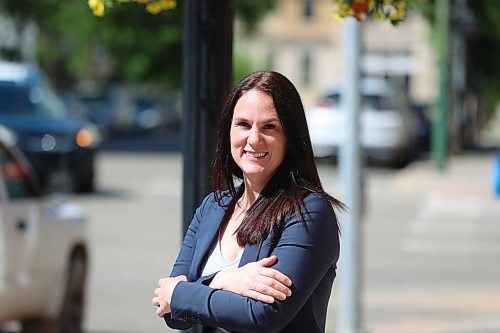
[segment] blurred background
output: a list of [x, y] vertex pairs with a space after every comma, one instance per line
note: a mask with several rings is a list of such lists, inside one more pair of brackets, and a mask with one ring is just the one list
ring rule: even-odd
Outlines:
[[[194, 125], [183, 123], [183, 1], [178, 2], [176, 8], [152, 15], [141, 4], [130, 3], [113, 6], [103, 17], [94, 16], [85, 0], [60, 1], [4, 0], [0, 3], [0, 308], [0, 332], [79, 332], [80, 325], [88, 333], [169, 332], [150, 302], [158, 279], [169, 274], [182, 240], [183, 134]], [[450, 0], [446, 36], [438, 28], [434, 1], [415, 0], [400, 25], [368, 20], [362, 22], [360, 99], [360, 118], [363, 153], [363, 194], [361, 304], [362, 328], [367, 332], [500, 332], [500, 267], [494, 263], [500, 254], [500, 100], [500, 3], [486, 0]], [[233, 27], [233, 82], [254, 70], [274, 69], [288, 76], [301, 93], [322, 180], [328, 192], [342, 199], [338, 151], [344, 137], [342, 100], [343, 88], [343, 23], [333, 18], [332, 0], [234, 0], [235, 16]], [[447, 69], [445, 123], [446, 149], [436, 162], [436, 147], [433, 143], [437, 125], [440, 65]], [[328, 313], [327, 332], [335, 332], [338, 281], [336, 281]], [[438, 61], [438, 52], [445, 44], [448, 52], [444, 64]]]

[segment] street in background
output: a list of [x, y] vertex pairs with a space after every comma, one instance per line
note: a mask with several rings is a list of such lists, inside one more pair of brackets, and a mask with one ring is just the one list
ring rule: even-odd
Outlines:
[[[429, 161], [416, 161], [402, 170], [372, 167], [366, 169], [366, 207], [363, 228], [363, 278], [364, 284], [363, 313], [365, 327], [369, 332], [380, 333], [423, 332], [428, 333], [486, 331], [500, 331], [500, 287], [500, 266], [491, 264], [500, 254], [500, 223], [500, 202], [492, 195], [490, 181], [493, 156], [490, 152], [452, 157], [447, 173], [439, 173]], [[73, 196], [74, 200], [85, 207], [92, 217], [89, 221], [89, 235], [92, 240], [92, 268], [90, 276], [85, 326], [87, 333], [159, 333], [170, 332], [163, 321], [157, 318], [151, 304], [152, 292], [159, 278], [169, 274], [181, 243], [181, 157], [179, 153], [150, 153], [104, 152], [99, 160], [102, 183], [99, 191], [94, 194]], [[337, 167], [322, 163], [319, 167], [322, 181], [328, 192], [336, 196], [340, 193]], [[335, 325], [337, 309], [335, 289], [329, 303], [327, 332], [332, 332]], [[343, 282], [336, 280], [334, 288]]]

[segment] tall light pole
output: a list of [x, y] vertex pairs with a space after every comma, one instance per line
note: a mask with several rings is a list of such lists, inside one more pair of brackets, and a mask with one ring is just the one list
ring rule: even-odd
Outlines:
[[338, 316], [337, 333], [358, 333], [361, 327], [361, 218], [363, 197], [361, 184], [362, 180], [362, 163], [360, 141], [360, 91], [359, 87], [360, 75], [360, 46], [361, 24], [351, 17], [347, 17], [344, 22], [343, 34], [344, 70], [344, 78], [342, 94], [342, 107], [346, 115], [346, 136], [340, 150], [340, 172], [342, 187], [342, 200], [348, 205], [348, 211], [342, 220], [341, 254], [339, 266]]

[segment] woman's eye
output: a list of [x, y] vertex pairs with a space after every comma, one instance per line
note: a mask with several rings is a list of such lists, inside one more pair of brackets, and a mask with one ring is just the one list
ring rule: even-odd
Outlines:
[[263, 129], [276, 129], [277, 126], [274, 124], [267, 124], [263, 126]]
[[238, 127], [248, 128], [251, 126], [246, 122], [237, 122], [236, 125]]

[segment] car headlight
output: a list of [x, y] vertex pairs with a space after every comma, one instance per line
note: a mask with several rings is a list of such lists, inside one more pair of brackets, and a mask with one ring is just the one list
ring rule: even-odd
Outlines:
[[88, 125], [78, 131], [75, 138], [78, 146], [84, 148], [95, 147], [99, 145], [101, 141], [101, 137], [97, 128], [93, 125]]

